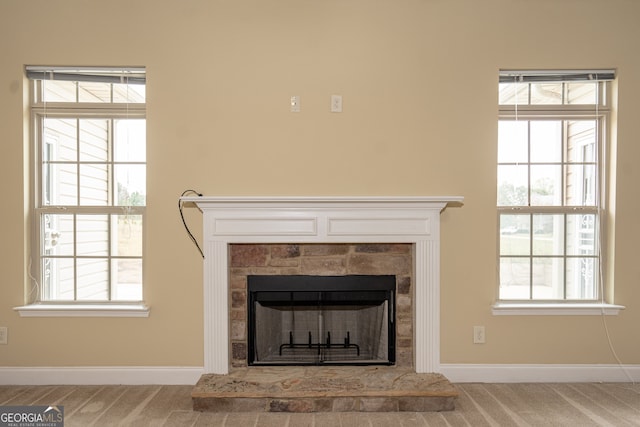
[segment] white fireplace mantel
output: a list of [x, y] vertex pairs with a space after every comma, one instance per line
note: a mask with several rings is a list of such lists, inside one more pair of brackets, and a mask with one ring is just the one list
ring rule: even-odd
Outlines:
[[229, 373], [229, 314], [228, 245], [233, 243], [415, 243], [414, 367], [417, 373], [438, 372], [440, 364], [440, 212], [448, 205], [460, 205], [464, 198], [458, 196], [436, 197], [409, 196], [391, 197], [224, 197], [182, 197], [181, 202], [195, 204], [203, 213], [204, 292], [204, 368], [207, 373], [225, 374]]

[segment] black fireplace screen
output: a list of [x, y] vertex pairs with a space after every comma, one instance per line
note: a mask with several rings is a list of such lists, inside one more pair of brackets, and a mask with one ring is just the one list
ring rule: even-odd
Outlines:
[[395, 276], [390, 275], [376, 276], [353, 275], [347, 276], [254, 276], [248, 276], [248, 365], [263, 365], [358, 364], [362, 365], [379, 364], [391, 365], [395, 363]]

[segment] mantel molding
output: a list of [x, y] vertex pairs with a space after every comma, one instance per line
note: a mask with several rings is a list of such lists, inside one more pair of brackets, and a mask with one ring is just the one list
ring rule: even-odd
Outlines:
[[412, 243], [420, 240], [438, 238], [439, 233], [438, 220], [439, 213], [449, 205], [461, 205], [463, 198], [455, 196], [439, 197], [409, 196], [391, 197], [371, 196], [349, 197], [340, 196], [336, 197], [321, 196], [317, 197], [215, 197], [183, 197], [182, 202], [195, 204], [204, 214], [204, 241], [211, 239], [233, 243], [330, 243], [379, 242]]
[[232, 243], [411, 243], [415, 245], [414, 365], [416, 372], [438, 372], [440, 364], [440, 212], [448, 206], [462, 206], [463, 196], [434, 197], [416, 196], [381, 197], [377, 196], [339, 197], [254, 197], [201, 196], [197, 197], [181, 197], [181, 202], [197, 206], [203, 212], [204, 286], [204, 358], [205, 372], [224, 374], [229, 373], [228, 260], [228, 245]]

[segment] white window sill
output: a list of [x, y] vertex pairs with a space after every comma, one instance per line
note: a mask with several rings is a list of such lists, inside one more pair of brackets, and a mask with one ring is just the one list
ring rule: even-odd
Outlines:
[[13, 308], [18, 311], [21, 317], [149, 317], [150, 308], [143, 303], [109, 304], [43, 304], [41, 303], [22, 306]]
[[492, 310], [492, 315], [581, 315], [585, 316], [608, 315], [618, 315], [625, 307], [620, 305], [601, 303], [540, 303], [534, 302], [528, 303], [516, 302], [498, 302], [493, 305]]

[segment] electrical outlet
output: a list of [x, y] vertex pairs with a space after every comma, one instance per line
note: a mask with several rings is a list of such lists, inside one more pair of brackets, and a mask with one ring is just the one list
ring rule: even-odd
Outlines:
[[473, 329], [473, 343], [476, 344], [481, 344], [485, 343], [485, 327], [483, 326], [474, 326]]
[[0, 345], [4, 345], [8, 344], [8, 328], [6, 327], [0, 327]]

